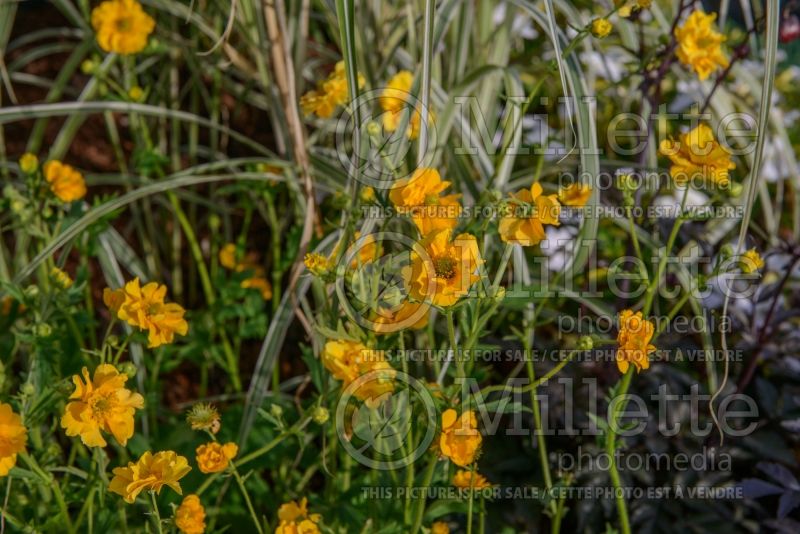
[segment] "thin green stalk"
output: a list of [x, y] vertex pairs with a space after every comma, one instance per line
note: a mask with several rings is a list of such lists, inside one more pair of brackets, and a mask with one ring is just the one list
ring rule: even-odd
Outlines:
[[153, 517], [156, 524], [156, 529], [159, 534], [163, 534], [161, 519], [156, 499], [156, 494], [154, 490], [149, 491], [151, 501], [151, 505], [153, 510]]
[[[616, 427], [620, 416], [624, 411], [626, 402], [623, 400], [616, 404], [610, 418], [606, 435], [605, 449], [609, 459], [609, 473], [615, 492], [615, 497], [620, 524], [622, 534], [631, 534], [630, 525], [625, 498], [622, 492], [621, 479], [617, 468], [615, 456], [616, 444], [616, 434], [613, 429]], [[627, 394], [635, 369], [631, 366], [621, 380], [621, 384], [617, 392], [617, 397], [623, 397]]]
[[449, 342], [452, 353], [453, 361], [454, 359], [460, 377], [466, 377], [463, 359], [459, 352], [455, 335], [454, 319], [452, 310], [448, 310], [445, 314], [446, 315], [448, 334]]
[[[420, 530], [425, 510], [426, 498], [423, 494], [418, 500], [414, 523], [410, 533], [415, 534]], [[438, 459], [435, 455], [431, 455], [431, 457], [424, 473], [422, 488], [428, 488], [430, 486]]]
[[467, 534], [472, 534], [473, 514], [474, 493], [475, 473], [475, 462], [473, 462], [470, 467], [470, 488], [468, 505], [467, 520]]
[[263, 534], [263, 528], [256, 514], [248, 492], [244, 484], [244, 482], [237, 470], [234, 464], [231, 465], [231, 470], [236, 481], [241, 491], [252, 520], [259, 534]]

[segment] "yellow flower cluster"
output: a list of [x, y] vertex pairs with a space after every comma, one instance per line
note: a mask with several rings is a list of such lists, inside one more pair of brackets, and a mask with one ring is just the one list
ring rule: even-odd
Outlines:
[[[338, 106], [345, 105], [349, 100], [349, 89], [346, 75], [344, 62], [341, 61], [336, 64], [334, 71], [324, 80], [320, 82], [315, 90], [310, 91], [301, 97], [300, 102], [301, 109], [305, 115], [315, 114], [321, 118], [328, 118], [332, 116]], [[363, 88], [365, 81], [363, 76], [359, 72], [358, 77], [358, 84], [359, 88]]]
[[619, 315], [619, 331], [617, 339], [619, 346], [616, 353], [617, 366], [621, 373], [627, 373], [630, 364], [634, 365], [638, 371], [649, 368], [649, 354], [657, 349], [650, 343], [653, 337], [655, 329], [653, 323], [643, 318], [642, 312], [633, 312], [629, 310], [623, 310]]
[[25, 451], [27, 440], [27, 429], [22, 423], [21, 417], [15, 413], [10, 405], [5, 403], [0, 403], [0, 477], [7, 476], [11, 468], [16, 465], [17, 455]]
[[721, 187], [727, 187], [730, 181], [729, 171], [735, 169], [736, 165], [731, 160], [729, 152], [718, 143], [711, 128], [705, 124], [701, 124], [686, 133], [680, 135], [678, 141], [664, 139], [660, 144], [659, 149], [660, 153], [671, 160], [670, 175], [677, 184], [682, 185], [694, 180], [699, 179]]
[[121, 495], [127, 503], [133, 503], [141, 491], [154, 491], [159, 494], [163, 486], [168, 486], [182, 496], [182, 491], [179, 482], [191, 469], [186, 458], [172, 451], [162, 451], [154, 454], [148, 451], [136, 462], [129, 462], [126, 467], [118, 467], [113, 470], [114, 476], [109, 485], [109, 491]]
[[450, 459], [458, 466], [465, 467], [474, 461], [482, 442], [482, 437], [477, 428], [477, 418], [473, 410], [465, 412], [459, 417], [454, 409], [447, 409], [442, 415], [442, 428], [439, 440], [439, 448], [442, 455]]
[[368, 378], [354, 390], [354, 396], [371, 406], [380, 403], [385, 394], [394, 391], [394, 379], [396, 372], [385, 359], [382, 351], [369, 349], [362, 343], [343, 339], [327, 341], [321, 355], [322, 362], [335, 378], [342, 381], [345, 388], [355, 381], [368, 373], [376, 373]]
[[50, 278], [55, 282], [57, 286], [63, 289], [68, 289], [72, 286], [74, 282], [70, 276], [66, 272], [62, 270], [57, 267], [53, 267], [50, 272]]
[[61, 420], [61, 426], [65, 429], [68, 436], [80, 436], [83, 443], [89, 447], [105, 447], [107, 443], [101, 432], [110, 433], [123, 447], [134, 434], [134, 417], [136, 409], [144, 409], [144, 400], [142, 395], [124, 388], [129, 376], [120, 373], [112, 364], [101, 364], [95, 370], [94, 375], [91, 379], [87, 367], [82, 368], [82, 377], [74, 374], [73, 381], [75, 387]]
[[249, 271], [253, 273], [251, 277], [244, 280], [240, 283], [242, 288], [251, 288], [259, 290], [263, 299], [268, 300], [272, 300], [272, 285], [266, 278], [266, 272], [257, 262], [257, 257], [255, 253], [248, 253], [242, 261], [237, 260], [237, 249], [236, 245], [232, 243], [228, 243], [220, 249], [219, 256], [220, 264], [227, 269], [238, 272]]
[[320, 534], [318, 524], [321, 520], [321, 514], [309, 514], [307, 507], [307, 498], [303, 497], [300, 502], [292, 501], [281, 505], [278, 511], [278, 515], [279, 523], [275, 530], [275, 534]]
[[50, 160], [43, 167], [45, 180], [47, 181], [53, 194], [63, 202], [72, 202], [80, 199], [86, 195], [87, 189], [82, 174], [72, 167], [57, 160]]
[[676, 28], [674, 34], [677, 40], [676, 54], [681, 63], [693, 69], [697, 74], [700, 80], [706, 80], [716, 69], [725, 68], [729, 65], [729, 61], [722, 49], [722, 43], [727, 39], [723, 35], [716, 31], [714, 23], [717, 13], [706, 14], [702, 9], [692, 12], [684, 24]]
[[209, 443], [198, 446], [196, 450], [196, 460], [200, 471], [207, 474], [224, 471], [228, 466], [230, 462], [238, 453], [238, 446], [232, 442], [227, 443], [223, 445], [217, 442], [209, 442]]
[[522, 189], [515, 193], [510, 194], [511, 198], [508, 203], [509, 213], [502, 217], [499, 224], [499, 232], [503, 242], [519, 244], [523, 246], [535, 246], [546, 237], [544, 225], [558, 226], [561, 206], [557, 195], [543, 195], [543, 187], [537, 182], [528, 189]]
[[141, 287], [138, 277], [121, 288], [114, 290], [106, 288], [103, 295], [104, 302], [116, 315], [118, 319], [125, 321], [132, 326], [148, 331], [148, 346], [152, 348], [173, 342], [175, 334], [184, 335], [188, 332], [188, 324], [184, 318], [185, 310], [179, 305], [175, 303], [165, 303], [165, 299], [167, 290], [166, 286], [151, 282]]
[[93, 9], [91, 16], [91, 24], [95, 31], [98, 44], [104, 51], [126, 55], [135, 54], [143, 50], [147, 44], [148, 37], [155, 27], [155, 20], [144, 12], [140, 3], [135, 0], [106, 0]]
[[182, 534], [203, 534], [205, 530], [205, 511], [198, 496], [194, 494], [185, 496], [178, 508], [176, 509], [174, 522]]
[[605, 18], [597, 18], [592, 21], [591, 26], [591, 32], [593, 36], [600, 39], [604, 38], [610, 34], [613, 28], [613, 26], [609, 20]]
[[[404, 117], [404, 112], [412, 99], [411, 90], [414, 82], [413, 73], [403, 70], [391, 78], [379, 99], [379, 103], [383, 111], [382, 118], [383, 127], [386, 131], [393, 132], [399, 127]], [[409, 118], [406, 134], [409, 139], [414, 140], [419, 136], [421, 120], [421, 103], [414, 106], [413, 112]], [[428, 112], [429, 125], [433, 120], [433, 111]]]

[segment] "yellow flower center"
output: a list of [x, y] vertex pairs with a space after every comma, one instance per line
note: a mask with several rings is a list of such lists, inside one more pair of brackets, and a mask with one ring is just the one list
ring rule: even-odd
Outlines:
[[447, 257], [437, 258], [434, 261], [434, 266], [436, 274], [438, 277], [446, 279], [452, 279], [455, 275], [455, 263], [452, 259]]
[[114, 25], [117, 30], [121, 32], [126, 32], [130, 30], [132, 26], [131, 21], [129, 17], [121, 17], [114, 20]]
[[91, 398], [89, 403], [92, 409], [92, 414], [94, 419], [101, 419], [117, 405], [116, 399], [113, 395], [101, 395], [97, 394]]

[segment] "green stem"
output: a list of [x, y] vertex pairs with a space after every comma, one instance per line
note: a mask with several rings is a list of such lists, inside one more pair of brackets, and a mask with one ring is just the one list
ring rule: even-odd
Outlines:
[[153, 509], [153, 515], [156, 526], [157, 531], [159, 534], [163, 534], [161, 519], [156, 499], [156, 495], [155, 491], [149, 491], [151, 500], [151, 504]]
[[456, 365], [460, 377], [465, 377], [466, 374], [462, 357], [459, 352], [455, 335], [454, 319], [452, 310], [448, 309], [446, 313], [448, 335], [450, 347], [453, 353], [453, 359]]
[[[424, 494], [418, 500], [414, 524], [411, 530], [411, 534], [416, 534], [419, 530], [421, 526], [424, 514], [426, 502], [426, 498]], [[430, 486], [438, 459], [436, 455], [432, 455], [424, 473], [422, 488], [428, 488]]]
[[244, 482], [237, 470], [234, 464], [231, 465], [231, 470], [243, 495], [247, 507], [254, 524], [259, 534], [263, 534], [263, 529], [254, 509], [248, 492], [244, 484]]
[[[609, 419], [605, 446], [606, 452], [609, 457], [609, 473], [615, 492], [615, 497], [622, 534], [631, 534], [630, 526], [626, 503], [622, 492], [621, 479], [617, 468], [615, 456], [616, 444], [616, 433], [614, 429], [617, 425], [620, 415], [624, 412], [625, 404], [624, 399], [616, 404]], [[623, 397], [627, 394], [635, 369], [631, 366], [621, 380], [621, 383], [617, 393], [617, 397]]]

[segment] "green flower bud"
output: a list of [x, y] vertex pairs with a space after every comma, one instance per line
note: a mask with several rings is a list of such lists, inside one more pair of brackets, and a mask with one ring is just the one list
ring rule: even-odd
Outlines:
[[36, 337], [45, 338], [49, 337], [52, 333], [52, 329], [49, 324], [45, 323], [40, 323], [33, 326], [33, 332]]
[[328, 421], [330, 416], [329, 412], [325, 407], [319, 406], [314, 409], [312, 413], [312, 418], [314, 422], [320, 425], [324, 424]]
[[581, 336], [577, 343], [577, 349], [582, 351], [591, 350], [594, 348], [593, 340], [591, 336]]
[[137, 373], [137, 369], [135, 365], [131, 362], [124, 362], [118, 366], [119, 371], [124, 374], [128, 376], [129, 378], [133, 378]]

